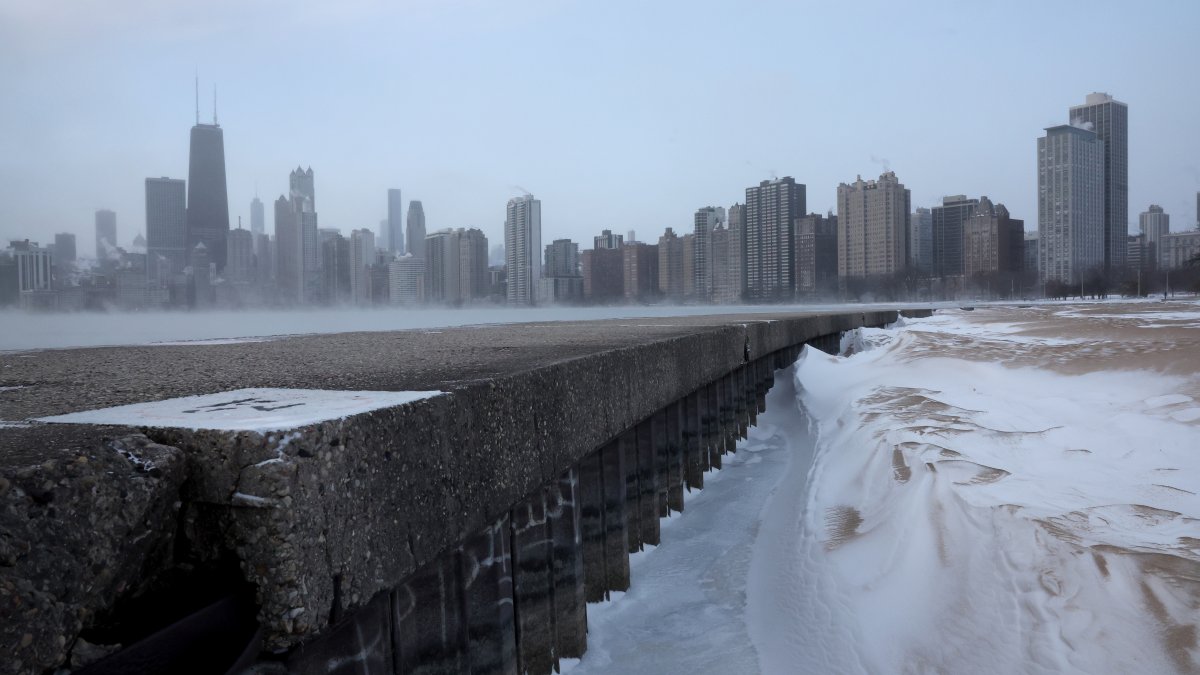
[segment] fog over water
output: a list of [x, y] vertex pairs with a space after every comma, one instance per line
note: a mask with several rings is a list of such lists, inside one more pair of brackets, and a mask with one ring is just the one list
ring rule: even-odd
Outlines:
[[[36, 314], [19, 312], [0, 312], [0, 351], [207, 341], [246, 341], [303, 334], [445, 328], [459, 326], [533, 322], [737, 314], [774, 314], [823, 311], [863, 311], [867, 309], [909, 307], [913, 304], [846, 305], [654, 306], [489, 308], [455, 309], [373, 309], [339, 308], [299, 311], [277, 310], [186, 312]], [[953, 306], [949, 302], [936, 306]]]

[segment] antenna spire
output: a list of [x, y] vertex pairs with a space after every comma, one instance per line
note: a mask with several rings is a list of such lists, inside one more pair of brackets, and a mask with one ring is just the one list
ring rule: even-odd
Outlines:
[[217, 88], [214, 82], [213, 93], [213, 125], [218, 127], [217, 106]]
[[200, 122], [199, 111], [199, 105], [198, 82], [198, 69], [195, 78], [195, 115], [196, 123], [198, 126]]

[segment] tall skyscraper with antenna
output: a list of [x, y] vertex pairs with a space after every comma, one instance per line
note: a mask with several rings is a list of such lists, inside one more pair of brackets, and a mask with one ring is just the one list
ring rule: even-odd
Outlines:
[[223, 142], [223, 132], [217, 121], [216, 92], [214, 86], [213, 119], [211, 124], [200, 123], [197, 79], [196, 123], [191, 129], [190, 141], [187, 212], [187, 231], [188, 251], [198, 243], [204, 243], [211, 260], [220, 271], [225, 267], [227, 256], [226, 242], [230, 227]]

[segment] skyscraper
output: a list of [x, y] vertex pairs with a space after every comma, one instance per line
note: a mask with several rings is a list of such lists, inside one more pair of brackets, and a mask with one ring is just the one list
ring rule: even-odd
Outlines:
[[831, 214], [827, 216], [814, 213], [795, 219], [796, 268], [795, 274], [797, 293], [808, 295], [836, 290], [837, 265], [837, 217]]
[[257, 195], [251, 201], [250, 209], [251, 223], [250, 231], [255, 238], [259, 235], [265, 233], [265, 220], [264, 205]]
[[934, 276], [944, 278], [964, 275], [963, 256], [963, 230], [965, 222], [973, 213], [980, 200], [973, 198], [969, 199], [964, 195], [943, 196], [942, 205], [933, 207], [931, 215], [932, 227], [932, 249]]
[[351, 231], [350, 250], [350, 280], [352, 301], [358, 304], [370, 304], [372, 296], [372, 288], [370, 280], [369, 267], [374, 263], [375, 255], [374, 233], [370, 229], [364, 228]]
[[[806, 213], [806, 187], [789, 177], [760, 182], [759, 186], [746, 188], [745, 221], [745, 260], [746, 294], [751, 300], [781, 300], [790, 298], [794, 292], [794, 220]], [[695, 246], [701, 247], [698, 239]]]
[[77, 252], [75, 235], [71, 233], [57, 233], [55, 237], [53, 252], [53, 264], [56, 270], [56, 279], [61, 287], [66, 279], [67, 272], [76, 266]]
[[1160, 205], [1151, 204], [1146, 211], [1139, 215], [1139, 227], [1140, 233], [1146, 235], [1148, 244], [1156, 244], [1161, 237], [1170, 232], [1170, 217]]
[[486, 297], [488, 288], [488, 240], [481, 230], [474, 228], [460, 229], [459, 253], [460, 259], [459, 269], [460, 279], [460, 296], [463, 301], [470, 301], [480, 298]]
[[303, 301], [303, 240], [298, 216], [292, 207], [292, 202], [282, 194], [275, 202], [274, 215], [275, 241], [275, 269], [277, 285], [282, 299], [286, 302], [297, 303]]
[[694, 229], [695, 241], [693, 270], [694, 278], [694, 290], [696, 299], [705, 302], [711, 300], [713, 271], [712, 264], [712, 247], [711, 232], [725, 221], [725, 209], [721, 207], [706, 206], [697, 210], [694, 216]]
[[892, 171], [882, 173], [878, 180], [865, 181], [859, 176], [854, 184], [839, 184], [838, 189], [838, 240], [838, 277], [862, 277], [890, 275], [904, 270], [908, 259], [907, 234], [909, 226], [911, 195]]
[[228, 281], [232, 283], [248, 283], [253, 280], [253, 234], [248, 230], [240, 227], [229, 231], [227, 245], [227, 262], [223, 276]]
[[314, 176], [311, 166], [306, 170], [299, 166], [289, 174], [289, 196], [297, 211], [315, 211], [315, 183]]
[[389, 280], [389, 302], [394, 305], [414, 305], [424, 302], [425, 298], [424, 286], [425, 280], [425, 262], [423, 258], [414, 257], [411, 252], [390, 262], [388, 266]]
[[558, 239], [545, 247], [544, 277], [579, 277], [579, 255], [578, 244], [568, 239]]
[[428, 300], [434, 303], [455, 304], [460, 298], [460, 258], [459, 251], [460, 235], [458, 230], [444, 229], [428, 234], [425, 239], [425, 271], [426, 279], [425, 286]]
[[537, 281], [541, 276], [542, 251], [541, 240], [541, 202], [528, 194], [522, 197], [510, 199], [508, 203], [505, 224], [505, 237], [507, 284], [507, 299], [509, 304], [522, 305], [533, 304], [536, 300]]
[[187, 181], [187, 248], [190, 255], [196, 244], [203, 241], [209, 261], [215, 263], [218, 270], [224, 269], [227, 256], [226, 247], [229, 228], [229, 214], [223, 141], [223, 131], [215, 120], [215, 108], [213, 124], [201, 124], [197, 113], [197, 123], [190, 130], [189, 173]]
[[324, 240], [322, 244], [322, 276], [323, 290], [322, 295], [326, 302], [333, 304], [342, 304], [348, 301], [351, 296], [350, 254], [350, 242], [339, 233]]
[[402, 227], [403, 203], [400, 189], [387, 189], [387, 226], [388, 234], [386, 240], [387, 251], [395, 255], [402, 255], [406, 252], [404, 232]]
[[929, 208], [918, 207], [914, 210], [910, 217], [909, 240], [909, 265], [924, 275], [932, 274], [934, 270], [933, 239], [933, 226], [932, 213]]
[[742, 223], [745, 219], [739, 212], [743, 209], [739, 204], [730, 209], [729, 223], [727, 228], [719, 227], [712, 232], [713, 302], [729, 304], [742, 301], [744, 290], [744, 240]]
[[95, 212], [96, 259], [102, 261], [109, 257], [109, 252], [117, 247], [116, 214], [112, 210], [100, 209]]
[[150, 276], [157, 278], [169, 277], [180, 273], [187, 264], [187, 220], [185, 182], [181, 179], [161, 178], [146, 178], [145, 189], [147, 252], [147, 265]]
[[994, 204], [984, 195], [970, 217], [963, 224], [963, 273], [966, 277], [980, 274], [1016, 272], [1023, 268], [1024, 225], [1022, 220], [1011, 218], [1007, 209], [1003, 204]]
[[[1105, 188], [1104, 143], [1095, 132], [1072, 125], [1061, 125], [1045, 129], [1046, 135], [1038, 140], [1038, 200], [1039, 266], [1041, 280], [1076, 284], [1086, 275], [1103, 272], [1105, 260]], [[1127, 239], [1122, 236], [1122, 245], [1127, 246]]]
[[611, 233], [611, 230], [606, 229], [599, 235], [594, 237], [594, 249], [620, 249], [624, 242], [623, 235]]
[[[285, 200], [282, 196], [276, 203], [276, 224], [280, 274], [286, 272], [287, 278], [280, 278], [280, 288], [290, 297], [301, 303], [313, 301], [321, 295], [321, 270], [322, 256], [318, 231], [318, 220], [315, 208], [315, 187], [314, 174], [310, 166], [306, 171], [299, 166], [289, 174], [289, 195]], [[283, 216], [283, 222], [288, 232], [288, 240], [279, 237], [280, 221], [280, 200], [290, 213]], [[291, 267], [294, 256], [295, 268]], [[287, 266], [283, 264], [287, 255]]]
[[412, 253], [414, 257], [422, 258], [425, 254], [424, 243], [426, 235], [426, 222], [422, 202], [414, 199], [409, 204], [407, 219], [407, 252]]
[[1070, 107], [1069, 112], [1070, 125], [1091, 129], [1103, 143], [1104, 219], [1104, 250], [1103, 265], [1106, 272], [1114, 274], [1124, 270], [1128, 231], [1128, 106], [1106, 93], [1087, 94], [1084, 104]]
[[1161, 248], [1161, 238], [1170, 232], [1170, 217], [1161, 206], [1152, 204], [1147, 210], [1139, 215], [1139, 229], [1142, 236], [1142, 243], [1147, 250], [1147, 257], [1151, 267], [1157, 267]]
[[634, 241], [625, 243], [621, 250], [623, 259], [623, 291], [626, 300], [642, 302], [656, 300], [659, 296], [659, 253], [658, 246]]
[[658, 291], [670, 302], [680, 302], [683, 298], [683, 252], [682, 239], [670, 228], [666, 228], [665, 233], [658, 239], [659, 270]]

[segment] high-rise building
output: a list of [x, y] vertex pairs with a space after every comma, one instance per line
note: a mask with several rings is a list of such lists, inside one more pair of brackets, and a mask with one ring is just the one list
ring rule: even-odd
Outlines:
[[215, 110], [213, 124], [201, 124], [197, 114], [197, 124], [192, 127], [190, 136], [189, 171], [187, 182], [187, 247], [189, 252], [193, 251], [197, 243], [203, 242], [209, 261], [215, 263], [218, 270], [223, 269], [226, 263], [226, 249], [227, 237], [230, 227], [222, 128], [216, 123]]
[[931, 209], [920, 207], [914, 210], [910, 217], [909, 238], [910, 253], [909, 258], [909, 266], [917, 270], [924, 275], [930, 275], [934, 272], [933, 235], [933, 223]]
[[933, 272], [934, 276], [944, 278], [960, 276], [964, 274], [963, 254], [963, 230], [965, 221], [971, 216], [979, 203], [978, 199], [968, 198], [964, 195], [943, 196], [942, 206], [935, 206], [931, 212]]
[[53, 265], [52, 254], [48, 249], [28, 240], [10, 242], [16, 262], [18, 291], [22, 293], [51, 290], [53, 282]]
[[560, 239], [553, 242], [545, 247], [545, 259], [542, 278], [539, 282], [537, 295], [539, 304], [560, 304], [577, 302], [583, 298], [583, 289], [578, 244], [568, 239]]
[[459, 232], [452, 229], [443, 229], [428, 234], [425, 239], [425, 267], [427, 299], [432, 303], [455, 304], [461, 299], [460, 278]]
[[265, 234], [265, 218], [264, 205], [257, 195], [252, 200], [250, 206], [250, 220], [251, 224], [250, 231], [257, 239], [257, 235]]
[[505, 224], [505, 241], [508, 303], [516, 305], [533, 304], [536, 300], [537, 281], [541, 276], [542, 251], [541, 238], [541, 202], [528, 194], [522, 197], [510, 199], [508, 203]]
[[658, 239], [659, 271], [658, 290], [668, 301], [679, 302], [683, 300], [683, 252], [682, 241], [671, 228], [666, 228], [665, 233]]
[[838, 252], [837, 241], [837, 217], [831, 214], [825, 216], [815, 213], [795, 219], [795, 226], [795, 275], [797, 292], [804, 295], [813, 295], [820, 292], [833, 292], [836, 288]]
[[1161, 238], [1170, 232], [1169, 222], [1170, 218], [1161, 206], [1152, 204], [1147, 211], [1139, 214], [1139, 226], [1140, 234], [1144, 237], [1142, 242], [1147, 252], [1146, 259], [1142, 264], [1149, 263], [1157, 267], [1158, 259], [1158, 253], [1161, 249], [1160, 242]]
[[622, 248], [623, 262], [623, 290], [626, 300], [638, 302], [648, 302], [658, 298], [659, 268], [659, 252], [657, 246], [638, 242], [626, 242]]
[[1139, 280], [1144, 277], [1140, 276], [1151, 272], [1146, 265], [1147, 259], [1147, 253], [1145, 243], [1146, 238], [1144, 234], [1129, 235], [1127, 241], [1127, 247], [1126, 262], [1128, 269], [1136, 273]]
[[442, 229], [425, 236], [425, 296], [428, 301], [458, 306], [486, 296], [488, 283], [487, 274], [487, 239], [479, 229]]
[[117, 244], [116, 217], [115, 212], [105, 209], [95, 211], [95, 224], [96, 258], [99, 262], [114, 257]]
[[275, 276], [281, 299], [288, 303], [300, 303], [303, 299], [303, 241], [298, 214], [292, 209], [292, 202], [282, 194], [274, 203], [275, 250]]
[[323, 290], [322, 295], [326, 302], [333, 304], [343, 304], [349, 302], [351, 298], [351, 272], [350, 241], [338, 232], [324, 240], [322, 244], [322, 272]]
[[425, 256], [424, 243], [426, 235], [426, 224], [422, 201], [412, 200], [409, 204], [407, 219], [407, 237], [408, 247], [407, 252], [411, 253], [416, 257], [421, 258]]
[[[1047, 128], [1044, 137], [1038, 139], [1038, 203], [1039, 267], [1041, 280], [1077, 284], [1084, 276], [1103, 272], [1105, 261], [1105, 188], [1104, 143], [1095, 132], [1071, 124]], [[1126, 245], [1126, 238], [1122, 236], [1122, 246]]]
[[578, 244], [568, 239], [558, 239], [545, 247], [544, 277], [580, 277], [579, 266], [579, 255]]
[[460, 228], [459, 235], [460, 239], [459, 248], [460, 299], [464, 302], [470, 302], [486, 297], [488, 292], [488, 240], [480, 229], [470, 228], [464, 230]]
[[187, 218], [185, 181], [163, 177], [159, 178], [147, 178], [145, 182], [147, 253], [147, 263], [150, 275], [157, 278], [164, 276], [169, 277], [179, 274], [187, 264]]
[[[403, 305], [410, 306], [420, 304], [425, 301], [425, 260], [410, 253], [392, 260], [388, 265], [389, 279], [389, 302], [394, 305]], [[413, 243], [411, 239], [408, 244], [412, 247]]]
[[1023, 266], [1024, 224], [1022, 220], [1010, 218], [1007, 208], [1002, 204], [994, 204], [984, 195], [979, 201], [971, 216], [965, 222], [963, 228], [963, 275], [970, 276], [980, 274], [1012, 272], [1020, 271]]
[[76, 238], [75, 234], [69, 233], [59, 233], [55, 235], [55, 241], [53, 254], [55, 265], [60, 269], [66, 269], [75, 265], [77, 259]]
[[350, 248], [350, 275], [351, 297], [352, 301], [357, 304], [370, 304], [372, 300], [372, 288], [369, 268], [373, 265], [375, 258], [375, 244], [373, 232], [369, 229], [364, 228], [351, 231]]
[[1116, 273], [1124, 269], [1128, 230], [1128, 106], [1105, 93], [1087, 94], [1084, 104], [1070, 107], [1069, 112], [1070, 125], [1092, 129], [1103, 144], [1104, 218], [1104, 251], [1103, 264], [1105, 272]]
[[189, 264], [186, 269], [188, 273], [188, 305], [192, 307], [209, 307], [214, 304], [215, 298], [213, 284], [213, 263], [209, 254], [208, 248], [202, 241], [197, 243], [189, 250]]
[[387, 192], [387, 228], [386, 247], [388, 251], [395, 255], [402, 255], [406, 252], [405, 245], [404, 231], [402, 226], [403, 202], [400, 189], [391, 188]]
[[695, 276], [694, 283], [696, 298], [703, 302], [711, 301], [713, 272], [712, 259], [712, 247], [711, 232], [725, 221], [725, 208], [708, 206], [698, 209], [694, 216], [694, 224], [693, 233], [695, 237], [693, 272]]
[[1027, 272], [1037, 272], [1039, 269], [1039, 242], [1038, 229], [1024, 231], [1023, 254], [1023, 264], [1022, 269]]
[[311, 166], [306, 170], [299, 166], [289, 174], [289, 196], [294, 205], [294, 209], [298, 212], [305, 211], [315, 212], [315, 183], [314, 176]]
[[315, 183], [312, 168], [305, 170], [298, 167], [289, 174], [289, 193], [287, 197], [282, 196], [276, 201], [275, 214], [277, 269], [277, 281], [282, 296], [289, 301], [305, 303], [314, 301], [320, 297], [322, 284], [321, 273], [322, 254], [318, 229], [318, 218], [315, 209]]
[[249, 230], [240, 227], [229, 231], [227, 245], [227, 262], [223, 275], [226, 280], [232, 283], [250, 283], [253, 279], [253, 236]]
[[841, 183], [838, 187], [837, 237], [839, 277], [865, 277], [895, 274], [904, 270], [908, 259], [907, 233], [909, 229], [911, 194], [897, 178], [894, 172], [889, 171], [882, 174], [878, 180], [865, 181], [859, 176], [854, 184]]
[[601, 235], [594, 237], [594, 249], [620, 249], [625, 239], [622, 235], [611, 233], [612, 230], [604, 229]]
[[1195, 228], [1200, 230], [1200, 190], [1196, 194], [1196, 211]]
[[585, 301], [591, 303], [609, 303], [621, 300], [624, 295], [623, 289], [624, 263], [622, 250], [618, 248], [597, 248], [590, 250], [586, 250], [581, 253], [581, 267], [583, 278], [583, 293]]
[[275, 243], [270, 236], [265, 234], [255, 235], [255, 278], [260, 286], [266, 286], [275, 279]]
[[[745, 221], [745, 261], [746, 295], [751, 300], [782, 300], [790, 298], [794, 292], [794, 220], [806, 213], [806, 188], [791, 177], [762, 181], [759, 186], [746, 188]], [[700, 249], [701, 243], [698, 239], [695, 246]]]
[[1191, 259], [1200, 254], [1200, 229], [1182, 232], [1169, 233], [1162, 236], [1160, 240], [1159, 263], [1161, 269], [1174, 270], [1185, 266]]
[[388, 244], [389, 222], [387, 218], [379, 220], [379, 228], [376, 234], [376, 242], [378, 247], [384, 250], [388, 250]]
[[694, 270], [695, 262], [695, 236], [693, 232], [680, 237], [680, 249], [682, 253], [682, 287], [684, 298], [694, 298], [696, 294], [695, 291], [695, 274]]
[[726, 304], [741, 302], [744, 292], [743, 262], [744, 258], [744, 240], [742, 234], [741, 219], [730, 218], [728, 227], [718, 227], [712, 231], [712, 251], [713, 283], [712, 302]]

